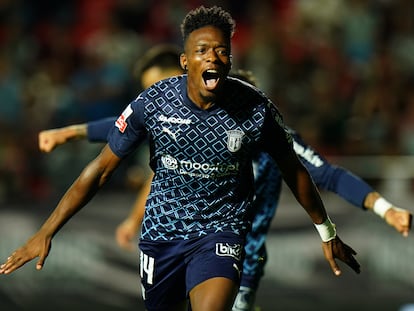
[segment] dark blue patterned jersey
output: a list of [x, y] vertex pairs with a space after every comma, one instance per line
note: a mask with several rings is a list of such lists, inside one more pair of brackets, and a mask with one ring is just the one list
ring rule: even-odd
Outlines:
[[124, 111], [109, 134], [108, 141], [111, 150], [119, 157], [126, 157], [147, 137], [150, 147], [150, 165], [155, 174], [147, 201], [141, 235], [141, 239], [158, 240], [187, 239], [217, 232], [231, 232], [242, 235], [249, 228], [252, 214], [253, 182], [252, 160], [257, 151], [265, 151], [275, 159], [282, 157], [292, 148], [290, 136], [285, 130], [281, 116], [276, 108], [266, 96], [255, 88], [237, 79], [228, 78], [225, 83], [223, 93], [210, 109], [203, 110], [198, 107], [188, 98], [186, 88], [187, 76], [183, 75], [160, 81], [140, 94]]

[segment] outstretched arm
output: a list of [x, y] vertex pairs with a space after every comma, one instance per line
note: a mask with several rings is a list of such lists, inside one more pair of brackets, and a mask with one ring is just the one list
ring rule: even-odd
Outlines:
[[38, 144], [40, 150], [47, 153], [53, 151], [56, 147], [72, 140], [87, 139], [92, 142], [106, 142], [109, 131], [115, 123], [116, 119], [115, 117], [110, 117], [86, 123], [71, 125], [65, 127], [41, 131], [38, 136]]
[[83, 139], [87, 137], [87, 124], [75, 124], [77, 125], [72, 125], [61, 128], [45, 130], [38, 133], [38, 141], [39, 149], [44, 152], [50, 152], [54, 150], [57, 146], [65, 143], [72, 140], [79, 139]]
[[294, 140], [294, 150], [310, 173], [317, 186], [325, 190], [333, 192], [337, 194], [350, 203], [357, 207], [372, 211], [382, 218], [404, 236], [406, 237], [411, 229], [412, 215], [410, 211], [398, 207], [385, 199], [360, 177], [341, 167], [332, 164], [311, 147], [305, 143], [297, 133], [292, 132]]
[[112, 173], [119, 164], [121, 159], [115, 155], [107, 145], [106, 145], [100, 154], [91, 162], [86, 167], [65, 194], [49, 217], [35, 234], [21, 247], [11, 254], [4, 263], [0, 267], [0, 274], [8, 274], [12, 272], [38, 256], [39, 258], [36, 265], [36, 269], [41, 270], [51, 247], [51, 241], [54, 236], [66, 222], [84, 206], [85, 206], [103, 184], [108, 180]]

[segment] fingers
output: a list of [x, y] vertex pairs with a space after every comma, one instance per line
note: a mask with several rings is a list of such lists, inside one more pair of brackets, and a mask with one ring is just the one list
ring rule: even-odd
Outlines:
[[396, 208], [395, 207], [390, 210], [390, 212], [386, 214], [386, 221], [405, 237], [407, 237], [411, 229], [412, 221], [412, 214], [408, 211], [404, 209]]
[[43, 152], [48, 153], [52, 151], [54, 147], [54, 145], [47, 139], [45, 139], [41, 141], [39, 139], [39, 150]]
[[116, 231], [116, 241], [119, 247], [120, 247], [126, 250], [131, 251], [133, 250], [132, 237], [128, 231], [126, 231], [126, 229], [121, 226], [120, 225]]
[[342, 272], [334, 259], [328, 261], [334, 274], [337, 276], [339, 276], [343, 273]]
[[48, 255], [48, 248], [45, 248], [43, 252], [42, 250], [41, 256], [40, 254], [39, 259], [36, 264], [36, 268], [37, 270], [41, 270], [43, 267], [46, 259]]
[[133, 251], [134, 249], [134, 238], [136, 237], [137, 231], [137, 227], [135, 223], [135, 221], [133, 221], [129, 218], [126, 218], [117, 228], [115, 233], [117, 244], [122, 248], [129, 251]]
[[325, 258], [328, 262], [331, 268], [331, 269], [336, 276], [338, 276], [342, 273], [334, 258], [334, 255], [332, 245], [332, 241], [328, 241], [330, 242], [323, 242], [322, 245], [323, 250]]
[[349, 246], [345, 244], [342, 245], [346, 248], [348, 255], [342, 259], [341, 260], [343, 261], [350, 267], [358, 274], [360, 273], [360, 265], [359, 263], [354, 256], [357, 255], [356, 251], [354, 250]]
[[131, 241], [126, 237], [119, 237], [118, 236], [117, 241], [118, 246], [125, 250], [132, 251], [133, 248], [132, 245]]
[[44, 132], [40, 132], [38, 135], [38, 145], [40, 150], [44, 152], [48, 152], [48, 142], [49, 142]]
[[335, 259], [336, 258], [340, 260], [349, 266], [354, 271], [359, 274], [360, 272], [360, 265], [354, 256], [354, 255], [358, 254], [351, 247], [345, 244], [337, 237], [330, 241], [322, 243], [322, 247], [324, 252], [325, 257], [329, 264], [334, 274], [337, 276], [341, 275], [342, 272], [337, 263]]
[[25, 256], [24, 255], [20, 250], [18, 250], [8, 257], [5, 263], [3, 263], [0, 267], [0, 274], [9, 274], [19, 268], [32, 259]]
[[38, 138], [38, 143], [39, 149], [40, 151], [48, 153], [52, 151], [56, 146], [56, 140], [53, 135], [51, 131], [43, 131], [39, 133]]
[[412, 222], [413, 215], [410, 213], [408, 213], [408, 215], [407, 219], [405, 223], [405, 226], [402, 233], [404, 237], [407, 237], [410, 230], [411, 230]]
[[397, 223], [395, 227], [396, 227], [397, 231], [399, 231], [403, 236], [407, 237], [409, 232], [411, 228], [412, 218], [412, 214], [405, 210], [401, 210], [403, 211], [398, 211], [396, 214], [397, 221], [395, 222]]
[[36, 269], [39, 270], [43, 267], [46, 257], [48, 256], [51, 245], [51, 237], [44, 238], [43, 235], [38, 233], [31, 237], [26, 244], [18, 249], [8, 257], [5, 263], [0, 266], [0, 274], [8, 274], [14, 271], [35, 258], [40, 257], [36, 265]]

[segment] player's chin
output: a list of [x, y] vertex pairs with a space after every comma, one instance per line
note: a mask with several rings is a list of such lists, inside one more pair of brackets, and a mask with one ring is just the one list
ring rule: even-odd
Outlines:
[[207, 89], [203, 88], [201, 92], [201, 95], [204, 101], [208, 102], [212, 102], [216, 100], [218, 92], [218, 91], [214, 89], [214, 90]]

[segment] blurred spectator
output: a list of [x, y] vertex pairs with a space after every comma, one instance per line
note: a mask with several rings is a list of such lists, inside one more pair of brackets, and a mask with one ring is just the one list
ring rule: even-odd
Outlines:
[[403, 93], [403, 101], [401, 113], [399, 116], [399, 143], [401, 151], [404, 155], [414, 155], [414, 79], [411, 79], [407, 84]]
[[112, 62], [104, 57], [103, 51], [97, 49], [96, 45], [91, 40], [81, 51], [79, 64], [74, 70], [70, 78], [70, 87], [72, 88], [74, 99], [74, 104], [78, 113], [78, 120], [87, 120], [91, 121], [105, 117], [119, 114], [129, 100], [126, 96], [129, 83], [129, 73], [120, 63]]
[[402, 74], [409, 76], [414, 74], [414, 2], [405, 0], [393, 1], [392, 20], [392, 36], [390, 40], [390, 46], [394, 60]]

